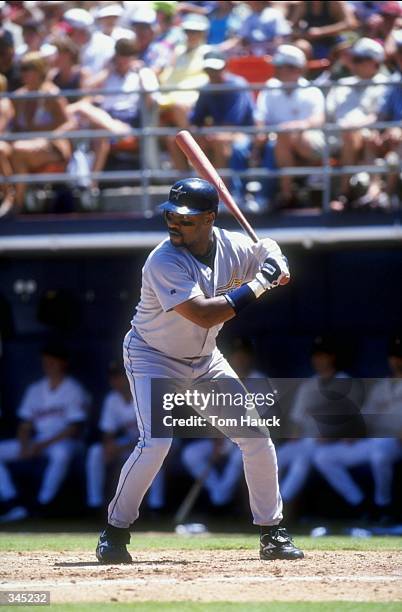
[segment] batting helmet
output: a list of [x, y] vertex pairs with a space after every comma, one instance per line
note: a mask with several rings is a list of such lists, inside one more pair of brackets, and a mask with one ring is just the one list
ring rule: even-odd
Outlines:
[[188, 178], [177, 181], [172, 187], [169, 194], [169, 199], [160, 206], [162, 212], [171, 212], [183, 215], [197, 215], [206, 212], [216, 212], [219, 202], [219, 196], [215, 187], [205, 180], [198, 178]]

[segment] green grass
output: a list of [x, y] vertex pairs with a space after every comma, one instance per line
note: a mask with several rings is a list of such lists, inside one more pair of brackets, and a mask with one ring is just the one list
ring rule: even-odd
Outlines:
[[[135, 547], [141, 550], [168, 550], [231, 550], [235, 549], [252, 550], [258, 547], [258, 535], [230, 534], [213, 534], [201, 536], [187, 537], [166, 533], [137, 533], [133, 532], [130, 548], [135, 551]], [[97, 537], [95, 533], [25, 533], [3, 532], [0, 536], [0, 551], [41, 551], [93, 551], [96, 545]], [[384, 537], [356, 538], [340, 536], [331, 536], [320, 538], [312, 538], [304, 536], [297, 536], [295, 540], [299, 546], [306, 550], [360, 550], [402, 550], [402, 537]]]
[[[175, 602], [150, 602], [139, 603], [124, 603], [112, 602], [99, 604], [95, 603], [57, 604], [45, 607], [45, 611], [70, 612], [100, 612], [104, 610], [118, 612], [132, 610], [138, 612], [230, 612], [273, 612], [401, 612], [402, 603], [392, 602], [383, 602], [379, 603], [338, 601], [310, 602], [303, 601], [285, 602], [216, 602], [201, 603], [181, 601]], [[22, 608], [13, 606], [11, 610]]]

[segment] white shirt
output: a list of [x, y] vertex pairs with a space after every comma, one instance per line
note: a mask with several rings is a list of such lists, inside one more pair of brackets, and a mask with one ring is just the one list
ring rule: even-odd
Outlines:
[[95, 31], [88, 42], [81, 48], [80, 59], [81, 66], [88, 69], [93, 74], [95, 74], [104, 68], [105, 64], [114, 56], [115, 40], [111, 37], [106, 35], [99, 31]]
[[131, 70], [122, 76], [115, 72], [110, 73], [103, 84], [102, 89], [113, 91], [121, 90], [122, 94], [106, 95], [102, 103], [102, 107], [106, 110], [130, 110], [134, 116], [139, 110], [140, 100], [139, 90], [150, 92], [154, 91], [158, 89], [158, 83], [157, 78], [153, 71], [147, 68], [142, 68], [138, 71]]
[[86, 408], [88, 401], [88, 396], [81, 385], [71, 377], [66, 377], [56, 389], [50, 389], [48, 378], [44, 378], [39, 381], [30, 385], [27, 389], [17, 413], [19, 418], [31, 422], [36, 430], [37, 439], [46, 440], [55, 436], [72, 423], [85, 421], [87, 417]]
[[[305, 120], [324, 112], [324, 97], [321, 91], [316, 87], [310, 85], [309, 81], [301, 77], [297, 82], [300, 87], [294, 90], [276, 89], [267, 89], [260, 92], [257, 99], [255, 117], [256, 121], [263, 121], [267, 126], [274, 125], [297, 120]], [[275, 78], [271, 78], [266, 83], [268, 87], [281, 86], [282, 82]]]
[[132, 400], [127, 402], [123, 396], [116, 391], [112, 391], [107, 394], [104, 402], [99, 423], [99, 428], [102, 432], [107, 433], [114, 434], [121, 430], [133, 440], [137, 439], [139, 435], [135, 413], [135, 408]]
[[337, 122], [344, 120], [358, 125], [369, 115], [373, 113], [377, 113], [383, 102], [387, 87], [388, 77], [381, 73], [377, 73], [372, 80], [377, 85], [368, 85], [360, 87], [353, 87], [354, 84], [358, 83], [362, 80], [356, 76], [342, 78], [338, 82], [340, 86], [333, 86], [330, 90], [327, 97], [327, 109], [330, 120]]

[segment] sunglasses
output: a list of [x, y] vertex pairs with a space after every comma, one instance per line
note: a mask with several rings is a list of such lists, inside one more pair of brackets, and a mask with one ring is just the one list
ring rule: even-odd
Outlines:
[[164, 214], [166, 222], [174, 223], [182, 226], [187, 227], [195, 226], [195, 222], [191, 219], [195, 216], [196, 218], [200, 215], [182, 215], [168, 211], [167, 210]]

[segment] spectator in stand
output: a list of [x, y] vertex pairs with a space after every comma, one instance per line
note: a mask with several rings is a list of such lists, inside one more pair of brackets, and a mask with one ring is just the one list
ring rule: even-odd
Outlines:
[[361, 412], [366, 415], [370, 437], [358, 440], [349, 439], [330, 444], [323, 444], [315, 455], [315, 465], [322, 475], [337, 493], [345, 499], [360, 514], [364, 509], [365, 493], [348, 471], [358, 465], [369, 464], [374, 478], [374, 506], [372, 510], [372, 518], [376, 520], [388, 520], [391, 513], [393, 469], [395, 463], [402, 455], [402, 342], [400, 337], [395, 337], [390, 344], [388, 354], [388, 361], [391, 377], [374, 383]]
[[347, 31], [355, 29], [358, 25], [351, 9], [346, 2], [335, 0], [328, 2], [321, 0], [314, 0], [310, 2], [297, 2], [292, 14], [291, 19], [294, 28], [293, 37], [304, 39], [311, 43], [313, 50], [313, 55], [315, 59], [327, 58], [332, 48], [337, 41], [339, 35]]
[[245, 2], [252, 11], [243, 22], [233, 36], [221, 44], [220, 49], [223, 52], [232, 52], [235, 54], [258, 55], [272, 54], [280, 44], [289, 39], [291, 32], [291, 26], [280, 9], [274, 7], [275, 3], [261, 0]]
[[[344, 131], [337, 137], [333, 135], [331, 145], [335, 152], [340, 150], [340, 166], [355, 165], [364, 161], [374, 161], [367, 159], [367, 143], [374, 138], [369, 129], [363, 129], [375, 120], [387, 89], [387, 77], [380, 71], [384, 60], [384, 50], [381, 44], [369, 38], [360, 38], [351, 49], [351, 68], [354, 76], [339, 79], [338, 84], [329, 91], [327, 98], [328, 119], [341, 127], [350, 128], [360, 128], [355, 130]], [[333, 211], [343, 211], [350, 203], [350, 176], [342, 175], [340, 182], [340, 190], [338, 196], [330, 203]], [[367, 200], [378, 197], [380, 188], [378, 183], [373, 182], [367, 195]], [[374, 83], [360, 87], [353, 86], [363, 80], [368, 80]]]
[[[275, 65], [276, 77], [267, 81], [267, 89], [260, 92], [257, 99], [255, 119], [261, 130], [255, 141], [255, 147], [262, 150], [263, 163], [269, 167], [290, 167], [309, 164], [316, 165], [320, 163], [324, 146], [324, 138], [320, 128], [324, 122], [324, 97], [319, 89], [310, 85], [303, 75], [307, 60], [302, 50], [292, 45], [281, 45], [273, 57], [273, 64]], [[285, 207], [298, 205], [292, 177], [286, 175], [280, 177], [280, 193], [276, 200], [276, 206]], [[270, 140], [267, 134], [270, 127], [283, 128], [291, 131], [276, 134], [276, 139]], [[281, 84], [298, 86], [294, 89], [281, 88]], [[272, 156], [272, 143], [274, 143], [274, 160]]]
[[[121, 93], [96, 98], [99, 108], [85, 100], [71, 105], [68, 110], [69, 116], [73, 113], [81, 117], [93, 127], [123, 133], [132, 128], [141, 127], [141, 112], [154, 106], [156, 101], [155, 92], [158, 88], [158, 81], [153, 71], [139, 63], [135, 40], [121, 38], [115, 44], [115, 52], [108, 68], [103, 71], [88, 83], [89, 88], [116, 91], [121, 91]], [[108, 139], [97, 139], [94, 143], [95, 158], [92, 170], [97, 173], [103, 170], [109, 153], [111, 144]], [[140, 98], [139, 90], [146, 92], [144, 97]], [[96, 187], [95, 182], [92, 187]]]
[[[67, 121], [66, 106], [66, 100], [60, 97], [34, 99], [18, 98], [12, 100], [13, 111], [12, 122], [12, 131], [20, 132], [53, 131], [60, 127]], [[14, 141], [9, 150], [8, 158], [13, 170], [13, 174], [26, 174], [37, 169], [46, 164], [54, 162], [67, 162], [71, 155], [71, 146], [69, 141], [63, 138], [52, 140], [32, 137], [32, 139]], [[33, 92], [40, 92], [54, 94], [59, 92], [58, 88], [47, 79], [47, 68], [46, 63], [39, 53], [28, 53], [21, 61], [21, 73], [24, 86], [15, 93], [22, 94]], [[7, 209], [2, 205], [1, 215], [3, 215], [22, 209], [26, 188], [25, 184], [19, 182], [15, 187], [15, 193], [11, 200], [8, 200]]]
[[104, 6], [100, 6], [96, 9], [95, 16], [96, 24], [101, 32], [116, 41], [121, 38], [130, 39], [134, 39], [134, 33], [130, 29], [122, 27], [118, 24], [124, 12], [123, 7], [119, 4], [111, 4]]
[[[209, 49], [205, 42], [209, 24], [208, 19], [202, 15], [194, 14], [188, 14], [183, 18], [182, 27], [186, 37], [186, 46], [178, 55], [174, 62], [160, 74], [160, 86], [171, 87], [177, 87], [177, 89], [170, 92], [162, 93], [159, 100], [160, 116], [161, 125], [171, 125], [181, 129], [188, 128], [189, 124], [188, 116], [198, 97], [200, 88], [207, 84], [208, 78], [203, 68], [204, 55]], [[185, 158], [177, 148], [172, 137], [168, 137], [166, 141], [174, 166], [180, 170], [188, 168]], [[180, 91], [193, 86], [194, 90]]]
[[314, 79], [314, 84], [320, 87], [324, 85], [328, 85], [332, 81], [339, 81], [339, 79], [352, 76], [352, 60], [351, 49], [353, 45], [359, 38], [357, 34], [353, 34], [350, 36], [340, 37], [341, 40], [331, 50], [329, 57], [329, 66], [327, 69], [320, 73], [318, 77]]
[[[0, 0], [0, 32], [5, 32], [9, 35], [14, 47], [22, 43], [22, 30], [20, 26], [13, 20], [14, 7], [10, 7], [10, 3]], [[25, 3], [18, 2], [19, 6], [17, 10], [20, 10], [23, 14], [25, 19], [29, 13], [24, 6]]]
[[[236, 128], [253, 125], [254, 100], [250, 92], [247, 88], [247, 82], [241, 77], [228, 73], [225, 69], [226, 61], [223, 55], [215, 51], [211, 51], [205, 54], [203, 67], [208, 76], [210, 85], [232, 85], [240, 88], [235, 90], [218, 92], [209, 92], [207, 88], [200, 89], [200, 94], [189, 118], [190, 124], [199, 127], [211, 127], [216, 126], [214, 133], [206, 136], [199, 137], [199, 143], [215, 167], [220, 168], [226, 168], [232, 152], [233, 143], [242, 135], [236, 132]], [[234, 126], [233, 133], [219, 132], [219, 126]]]
[[91, 72], [91, 74], [96, 74], [103, 69], [114, 53], [115, 40], [110, 36], [108, 36], [99, 31], [94, 30], [94, 20], [91, 14], [83, 8], [72, 8], [63, 14], [63, 20], [66, 25], [66, 31], [72, 40], [80, 49], [80, 64]]
[[[80, 65], [80, 52], [78, 47], [71, 38], [65, 36], [53, 39], [53, 44], [56, 48], [57, 52], [54, 64], [54, 69], [49, 73], [49, 78], [61, 91], [66, 90], [76, 90], [85, 89], [86, 83], [90, 76], [90, 71]], [[71, 98], [67, 97], [68, 102], [73, 102], [79, 98]]]
[[377, 5], [375, 11], [365, 23], [361, 29], [365, 36], [381, 41], [384, 46], [386, 56], [392, 55], [395, 50], [393, 35], [393, 31], [397, 28], [402, 26], [401, 15], [402, 17], [402, 7], [399, 2], [393, 1], [384, 1], [382, 2], [372, 3]]
[[[0, 134], [6, 131], [13, 115], [11, 101], [6, 97], [2, 97], [0, 100]], [[0, 74], [0, 93], [3, 93], [7, 91], [7, 81], [5, 77]], [[5, 144], [0, 141], [0, 145]]]
[[[398, 171], [390, 172], [386, 178], [386, 192], [390, 194], [392, 203], [400, 204], [399, 197], [401, 194], [399, 190], [401, 185], [400, 172], [400, 161], [402, 158], [402, 129], [397, 126], [385, 130], [379, 135], [376, 144], [376, 154], [382, 157], [387, 157], [390, 153], [394, 159], [392, 165], [397, 167]], [[380, 107], [378, 118], [381, 121], [391, 121], [402, 122], [402, 29], [394, 31], [394, 38], [396, 49], [395, 55], [398, 72], [393, 75], [393, 83], [389, 88], [385, 97]]]
[[234, 33], [240, 29], [241, 23], [240, 15], [236, 12], [235, 7], [236, 3], [232, 1], [223, 0], [215, 3], [214, 9], [210, 12], [208, 16], [210, 22], [210, 26], [207, 43], [213, 46], [218, 45], [232, 37]]
[[185, 44], [185, 36], [181, 27], [176, 24], [177, 7], [178, 3], [173, 0], [156, 0], [153, 4], [154, 10], [156, 11], [157, 29], [157, 35], [156, 42], [166, 44], [172, 53], [172, 58], [174, 58], [178, 47]]
[[146, 67], [151, 68], [158, 77], [163, 69], [171, 65], [173, 54], [171, 46], [167, 39], [158, 40], [157, 21], [156, 11], [146, 6], [140, 5], [131, 16], [130, 20], [131, 26], [134, 31], [138, 55], [139, 59], [142, 60]]
[[0, 74], [4, 76], [7, 80], [7, 85], [8, 91], [14, 91], [23, 85], [21, 79], [20, 68], [15, 57], [15, 51], [13, 37], [9, 31], [0, 29]]
[[[10, 162], [11, 150], [11, 144], [1, 140], [1, 134], [7, 131], [13, 115], [13, 108], [10, 100], [6, 98], [0, 98], [0, 172], [3, 177], [1, 188], [0, 213], [0, 218], [9, 211], [14, 199], [14, 190], [11, 184], [7, 183], [7, 178], [13, 174], [13, 170]], [[2, 75], [0, 75], [0, 93], [7, 91], [7, 79]]]
[[63, 21], [63, 15], [66, 9], [65, 2], [56, 0], [41, 0], [37, 2], [38, 7], [43, 15], [43, 20], [44, 28], [47, 34], [48, 39], [59, 36], [66, 33], [64, 28], [65, 24]]
[[17, 414], [20, 420], [17, 432], [17, 439], [0, 441], [0, 499], [3, 503], [3, 511], [0, 522], [20, 520], [28, 516], [28, 510], [21, 503], [19, 495], [11, 479], [6, 466], [7, 462], [18, 461], [43, 456], [48, 460], [37, 497], [38, 511], [43, 512], [56, 496], [66, 475], [74, 454], [80, 449], [79, 435], [80, 428], [87, 418], [88, 396], [80, 384], [67, 374], [68, 360], [65, 350], [59, 344], [46, 346], [42, 352], [42, 365], [44, 377], [27, 388]]
[[39, 51], [45, 39], [47, 33], [43, 26], [43, 22], [33, 20], [29, 20], [24, 23], [22, 27], [23, 40], [23, 44], [17, 47], [16, 52], [16, 57], [19, 59], [28, 52]]

